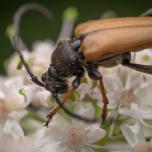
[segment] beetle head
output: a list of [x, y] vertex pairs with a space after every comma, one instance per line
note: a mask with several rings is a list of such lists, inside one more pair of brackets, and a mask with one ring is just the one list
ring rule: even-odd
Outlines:
[[80, 68], [80, 64], [78, 55], [76, 51], [75, 50], [76, 48], [70, 40], [60, 40], [57, 46], [52, 55], [51, 60], [51, 64], [49, 68], [42, 76], [42, 80], [44, 84], [45, 88], [53, 93], [64, 93], [67, 91], [68, 87], [67, 83], [66, 78], [73, 75], [77, 73], [78, 69]]
[[43, 74], [41, 79], [42, 79], [43, 82], [45, 87], [47, 90], [52, 92], [53, 93], [63, 93], [67, 92], [68, 86], [67, 81], [60, 78], [56, 72], [56, 71], [52, 65], [50, 65], [49, 69]]

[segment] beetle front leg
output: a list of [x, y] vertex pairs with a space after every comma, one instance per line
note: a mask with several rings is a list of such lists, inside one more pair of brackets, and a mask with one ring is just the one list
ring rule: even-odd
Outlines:
[[[47, 116], [47, 120], [44, 125], [45, 126], [47, 126], [47, 128], [50, 121], [53, 117], [60, 109], [61, 107], [59, 105], [55, 105], [55, 108], [54, 106], [52, 110], [51, 108], [51, 110]], [[69, 89], [68, 91], [63, 97], [61, 101], [62, 104], [66, 104], [65, 103], [68, 99], [73, 93], [74, 89]]]
[[107, 111], [107, 106], [109, 102], [109, 101], [107, 97], [105, 88], [103, 83], [102, 76], [100, 73], [99, 71], [98, 73], [97, 66], [91, 63], [90, 62], [87, 66], [88, 74], [89, 75], [91, 79], [98, 80], [99, 80], [100, 86], [100, 90], [103, 100], [103, 105], [104, 103], [103, 109], [102, 116], [101, 114], [102, 122], [102, 123], [106, 120], [107, 114], [108, 109]]
[[127, 54], [122, 55], [122, 65], [123, 65], [130, 68], [135, 70], [141, 72], [145, 73], [150, 74], [152, 75], [152, 65], [144, 65], [133, 63], [130, 62], [130, 55], [131, 57], [130, 53], [125, 53]]
[[[61, 101], [62, 104], [64, 105], [72, 95], [74, 91], [80, 84], [81, 76], [79, 75], [78, 74], [74, 80], [73, 80], [72, 84], [72, 88], [68, 90], [68, 91], [63, 97]], [[47, 128], [50, 121], [53, 117], [60, 109], [61, 107], [58, 105], [57, 105], [52, 109], [51, 110], [47, 116], [48, 119], [47, 120], [44, 125], [45, 126], [47, 126]]]
[[81, 79], [84, 75], [84, 71], [83, 67], [80, 67], [74, 75], [76, 75], [76, 76], [72, 83], [72, 86], [74, 89], [78, 88], [78, 87], [80, 84]]
[[[72, 88], [68, 90], [67, 94], [66, 92], [61, 101], [62, 106], [63, 105], [64, 105], [72, 95], [75, 89], [80, 85], [80, 81], [81, 79], [84, 75], [84, 70], [83, 68], [79, 68], [79, 69], [76, 74], [76, 78], [73, 80], [72, 84]], [[47, 116], [48, 119], [47, 120], [45, 124], [43, 125], [48, 127], [48, 125], [50, 121], [53, 117], [60, 109], [61, 107], [58, 105], [56, 105], [49, 113]], [[81, 119], [83, 120], [83, 116], [82, 118], [79, 119]], [[79, 118], [79, 117], [78, 115], [78, 120]], [[76, 116], [77, 118], [77, 115]]]

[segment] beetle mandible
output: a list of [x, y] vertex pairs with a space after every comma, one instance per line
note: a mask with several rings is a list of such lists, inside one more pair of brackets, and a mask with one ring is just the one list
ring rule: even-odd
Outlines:
[[[106, 19], [92, 20], [82, 24], [78, 25], [75, 29], [75, 37], [73, 40], [67, 39], [59, 41], [52, 55], [51, 59], [51, 63], [48, 69], [42, 76], [41, 81], [33, 74], [28, 64], [25, 60], [23, 56], [21, 51], [22, 49], [20, 44], [22, 41], [19, 35], [19, 25], [21, 17], [25, 12], [33, 9], [39, 11], [49, 18], [50, 15], [48, 9], [43, 6], [39, 4], [24, 4], [16, 13], [14, 19], [14, 25], [16, 25], [15, 33], [12, 38], [12, 43], [14, 47], [17, 51], [24, 66], [32, 81], [39, 86], [44, 88], [51, 92], [56, 101], [58, 105], [47, 115], [48, 119], [45, 125], [48, 126], [49, 122], [52, 118], [54, 114], [58, 111], [60, 107], [68, 114], [77, 119], [90, 123], [100, 121], [104, 122], [106, 118], [107, 112], [108, 99], [106, 95], [104, 86], [102, 80], [102, 75], [99, 73], [98, 68], [99, 66], [104, 67], [112, 67], [121, 64], [132, 69], [146, 73], [152, 74], [152, 65], [143, 65], [131, 63], [131, 57], [130, 52], [135, 52], [147, 48], [152, 47], [152, 18], [149, 16], [152, 16], [152, 10], [147, 11], [139, 17], [130, 17], [120, 18]], [[75, 89], [80, 85], [81, 79], [84, 75], [85, 69], [92, 80], [98, 80], [100, 85], [100, 89], [102, 96], [104, 105], [102, 114], [100, 119], [91, 119], [83, 117], [68, 110], [64, 105], [67, 100], [72, 94]], [[72, 83], [72, 88], [70, 90], [66, 79], [72, 76], [75, 77]], [[62, 101], [59, 99], [58, 94], [64, 94]]]

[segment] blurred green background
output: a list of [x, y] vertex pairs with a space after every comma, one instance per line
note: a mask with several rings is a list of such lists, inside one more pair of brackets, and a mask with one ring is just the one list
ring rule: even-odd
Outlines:
[[137, 16], [146, 10], [150, 8], [152, 8], [152, 0], [82, 0], [46, 0], [12, 0], [6, 0], [0, 2], [0, 73], [4, 73], [4, 62], [14, 51], [7, 36], [6, 35], [6, 27], [10, 24], [12, 23], [12, 18], [14, 13], [17, 9], [19, 7], [24, 3], [35, 2], [42, 4], [47, 7], [51, 10], [54, 16], [54, 20], [50, 23], [47, 19], [40, 14], [36, 12], [29, 12], [23, 17], [21, 25], [21, 34], [23, 38], [24, 41], [30, 46], [34, 40], [43, 40], [49, 38], [55, 40], [59, 34], [62, 22], [62, 14], [65, 9], [70, 6], [73, 6], [77, 8], [79, 12], [79, 17], [75, 25], [79, 23], [84, 22], [90, 19], [95, 19], [100, 18], [102, 13], [108, 10], [111, 10], [116, 12], [118, 16], [122, 17], [127, 16]]

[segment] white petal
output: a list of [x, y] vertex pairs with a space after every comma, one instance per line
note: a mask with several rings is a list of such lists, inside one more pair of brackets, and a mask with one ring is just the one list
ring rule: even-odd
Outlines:
[[119, 78], [121, 80], [119, 80], [124, 88], [124, 85], [125, 87], [126, 81], [127, 80], [129, 73], [130, 75], [130, 70], [129, 69], [124, 67], [125, 66], [120, 65], [116, 67], [116, 71], [115, 69], [113, 73], [111, 74], [113, 75], [114, 73], [114, 76]]
[[10, 90], [16, 92], [17, 89], [17, 91], [23, 86], [24, 82], [23, 84], [23, 78], [19, 76], [14, 76], [16, 77], [7, 78], [5, 82], [4, 83], [5, 87], [9, 88]]
[[140, 106], [138, 110], [139, 110], [139, 111], [142, 115], [142, 117], [143, 119], [152, 120], [152, 106], [141, 106], [143, 107]]
[[[44, 41], [35, 41], [32, 45], [33, 52], [39, 55], [40, 56], [44, 56], [45, 55], [50, 57], [52, 53], [54, 50], [54, 43], [50, 40], [46, 40]], [[44, 52], [45, 50], [45, 54]]]
[[[134, 108], [129, 108], [131, 109], [127, 108], [121, 108], [118, 110], [119, 114], [126, 115], [139, 120], [140, 118], [141, 120], [141, 113], [138, 112], [140, 111], [138, 111]], [[131, 107], [133, 107], [133, 103], [132, 102]], [[134, 105], [135, 105], [135, 104], [134, 103]]]
[[41, 103], [39, 104], [42, 105], [46, 107], [51, 106], [51, 101], [50, 100], [51, 96], [50, 98], [50, 92], [49, 92], [45, 90], [42, 90], [35, 92], [35, 97], [34, 97], [36, 101], [34, 102], [37, 104]]
[[22, 119], [27, 113], [27, 110], [23, 109], [22, 110], [14, 111], [12, 111], [9, 115], [10, 117], [18, 121]]
[[151, 101], [152, 97], [152, 85], [150, 85], [139, 89], [136, 93], [136, 94], [139, 99], [141, 103], [141, 105], [152, 105], [152, 99]]
[[41, 146], [43, 147], [38, 147], [37, 150], [37, 152], [62, 152], [60, 151], [59, 151], [57, 145], [53, 143], [51, 144], [52, 143], [45, 145]]
[[[90, 87], [90, 91], [88, 95], [92, 98], [96, 100], [97, 104], [100, 104], [98, 105], [102, 104], [102, 99], [103, 101], [102, 96], [100, 92], [99, 88], [96, 87], [96, 88], [91, 89]], [[102, 107], [102, 106], [101, 105], [101, 107]]]
[[135, 55], [136, 59], [135, 57], [135, 62], [141, 64], [148, 65], [152, 63], [152, 53], [151, 49], [144, 49], [144, 50], [136, 52], [136, 57]]
[[117, 108], [118, 104], [118, 102], [114, 100], [109, 97], [108, 99], [109, 99], [108, 109], [113, 109]]
[[103, 80], [105, 88], [108, 93], [112, 93], [119, 88], [119, 89], [124, 87], [122, 85], [122, 84], [119, 78], [119, 77], [106, 76], [102, 78], [104, 79]]
[[[50, 139], [48, 140], [56, 141], [60, 139], [62, 139], [64, 132], [65, 128], [70, 125], [68, 124], [69, 123], [58, 114], [56, 114], [53, 118], [49, 125], [49, 128], [48, 129], [44, 131], [44, 135], [45, 133], [44, 138], [46, 138]], [[43, 139], [45, 140], [47, 139]]]
[[[78, 105], [76, 111], [76, 113], [80, 114], [78, 115], [83, 115], [85, 117], [90, 118], [94, 118], [95, 114], [95, 110], [93, 106], [91, 106], [93, 105], [89, 103], [84, 106], [81, 104]], [[85, 108], [85, 106], [86, 106], [86, 107]]]
[[129, 109], [125, 108], [121, 108], [118, 110], [119, 114], [120, 114], [132, 117], [133, 118], [134, 118], [139, 121], [144, 125], [151, 128], [152, 126], [149, 125], [144, 122], [143, 119], [145, 119], [143, 114], [137, 104], [132, 103], [131, 106], [131, 108]]
[[120, 142], [121, 143], [118, 142], [116, 143], [107, 144], [104, 146], [103, 147], [111, 152], [132, 152], [132, 149], [128, 143], [124, 143]]
[[[53, 126], [63, 128], [66, 128], [68, 126], [68, 122], [59, 114], [55, 114], [57, 115], [53, 116], [53, 118], [51, 122], [50, 123], [50, 127]], [[63, 127], [61, 127], [61, 126], [62, 126]]]
[[83, 148], [78, 152], [96, 152], [94, 150], [88, 147], [85, 147]]
[[98, 126], [100, 125], [90, 125], [87, 129], [87, 135], [89, 144], [90, 143], [94, 143], [98, 141], [104, 137], [106, 133], [104, 129], [103, 131], [103, 129]]
[[151, 137], [150, 143], [152, 144], [152, 139]]
[[12, 119], [8, 119], [10, 120], [7, 120], [5, 124], [2, 132], [5, 133], [10, 134], [14, 137], [16, 138], [17, 137], [24, 137], [24, 133], [21, 127], [18, 123], [18, 122]]
[[48, 136], [48, 128], [44, 127], [40, 127], [35, 133], [34, 137], [35, 139], [35, 145], [38, 147], [42, 146], [47, 143], [49, 139]]
[[124, 124], [120, 126], [123, 133], [123, 134], [127, 140], [131, 147], [134, 147], [136, 144], [145, 142], [145, 140], [142, 126], [138, 121], [134, 126], [130, 126], [126, 124]]
[[12, 137], [11, 135], [5, 134], [1, 134], [0, 137], [0, 152], [22, 152], [20, 151], [25, 152], [35, 152], [34, 148], [35, 149], [33, 142], [30, 138], [26, 137], [17, 138], [17, 139]]
[[126, 86], [124, 86], [128, 89], [136, 90], [136, 89], [140, 88], [140, 87], [143, 82], [143, 76], [140, 74], [134, 71], [130, 72], [127, 79]]
[[136, 139], [133, 133], [132, 133], [130, 128], [126, 125], [122, 125], [120, 126], [123, 134], [130, 145], [132, 147], [134, 147], [137, 143], [136, 144]]
[[92, 86], [92, 82], [88, 83], [90, 82], [86, 83], [81, 83], [81, 84], [78, 89], [77, 91], [79, 95], [79, 99], [80, 101], [84, 99], [84, 98], [88, 93], [90, 95], [91, 88]]

